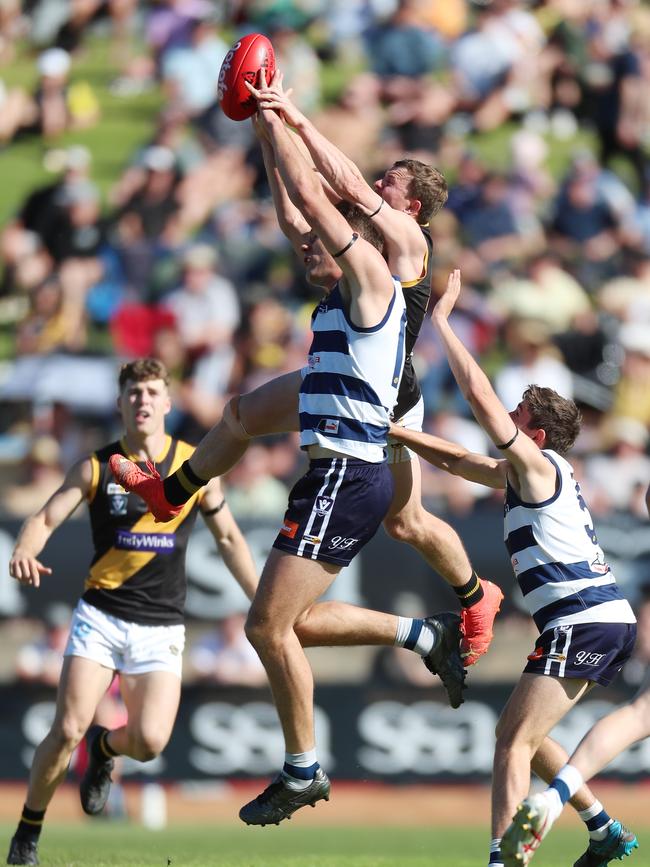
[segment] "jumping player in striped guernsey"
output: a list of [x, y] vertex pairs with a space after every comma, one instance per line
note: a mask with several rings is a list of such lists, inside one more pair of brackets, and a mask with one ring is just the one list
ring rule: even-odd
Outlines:
[[[499, 720], [493, 770], [493, 835], [490, 851], [489, 867], [527, 865], [538, 842], [525, 813], [518, 811], [514, 826], [503, 836], [529, 788], [531, 768], [549, 783], [567, 762], [566, 752], [547, 734], [595, 684], [609, 685], [631, 654], [636, 634], [635, 616], [622, 594], [598, 544], [593, 523], [570, 464], [565, 458], [580, 430], [580, 414], [575, 404], [548, 388], [529, 386], [515, 410], [506, 412], [484, 374], [447, 322], [461, 288], [460, 271], [454, 271], [433, 313], [433, 321], [445, 347], [453, 374], [476, 419], [505, 457], [501, 460], [469, 453], [464, 448], [432, 436], [392, 427], [392, 434], [436, 466], [487, 486], [505, 489], [504, 534], [514, 571], [526, 603], [540, 634], [522, 675]], [[635, 836], [609, 817], [592, 793], [584, 786], [576, 790], [572, 802], [590, 830], [590, 844], [600, 841], [608, 856], [576, 863], [584, 865], [603, 865], [632, 851]]]
[[[116, 484], [108, 467], [109, 456], [117, 451], [137, 462], [155, 461], [165, 471], [172, 471], [191, 455], [192, 447], [165, 434], [164, 422], [171, 408], [166, 368], [158, 359], [140, 359], [123, 365], [120, 372], [118, 406], [124, 426], [124, 436], [72, 466], [61, 486], [40, 510], [26, 521], [19, 534], [9, 567], [11, 575], [23, 585], [39, 588], [42, 577], [52, 573], [38, 558], [51, 535], [85, 499], [88, 505], [95, 554], [88, 570], [85, 591], [74, 612], [58, 691], [56, 715], [50, 731], [35, 751], [24, 810], [9, 849], [8, 865], [38, 865], [37, 847], [46, 811], [58, 785], [64, 780], [73, 751], [87, 731], [89, 763], [80, 788], [82, 808], [90, 815], [101, 813], [109, 794], [114, 756], [125, 755], [144, 762], [155, 758], [169, 742], [180, 698], [182, 656], [184, 644], [185, 554], [189, 533], [200, 511], [227, 566], [249, 598], [253, 598], [258, 579], [251, 553], [225, 501], [218, 478], [191, 499], [171, 523], [157, 526], [142, 500]], [[111, 731], [95, 725], [89, 729], [98, 704], [117, 673], [128, 714], [127, 725]]]
[[[268, 89], [256, 92], [267, 107], [278, 111], [289, 126], [296, 130], [329, 188], [327, 195], [358, 204], [385, 237], [383, 251], [391, 271], [402, 283], [407, 313], [405, 366], [392, 416], [410, 429], [421, 430], [424, 404], [411, 356], [429, 303], [433, 253], [429, 222], [446, 202], [448, 185], [438, 170], [414, 159], [398, 160], [373, 187], [366, 182], [359, 170], [343, 153], [317, 131], [283, 91], [281, 73], [277, 71]], [[456, 530], [424, 508], [421, 497], [421, 471], [419, 462], [406, 446], [389, 440], [388, 459], [395, 482], [393, 501], [383, 523], [390, 537], [414, 546], [429, 565], [451, 586], [461, 605], [463, 663], [472, 666], [488, 649], [492, 636], [493, 623], [504, 595], [495, 583], [477, 577]], [[245, 452], [252, 437], [298, 429], [298, 401], [302, 375], [297, 371], [276, 378], [251, 392], [233, 398], [225, 408], [222, 420], [206, 434], [191, 457], [177, 472], [160, 481], [132, 471], [121, 478], [123, 486], [142, 495], [159, 521], [169, 520], [183, 503], [210, 478], [226, 473]], [[311, 228], [280, 189], [280, 202], [273, 193], [281, 228], [299, 254], [306, 255]], [[304, 629], [319, 627], [303, 617]]]

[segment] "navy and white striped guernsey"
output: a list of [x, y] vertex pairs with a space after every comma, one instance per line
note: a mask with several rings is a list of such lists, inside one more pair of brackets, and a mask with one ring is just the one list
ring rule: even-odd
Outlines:
[[393, 277], [394, 293], [384, 317], [378, 325], [368, 328], [355, 326], [348, 317], [338, 285], [320, 303], [312, 319], [313, 338], [299, 394], [300, 440], [302, 447], [316, 445], [372, 463], [384, 462], [390, 414], [396, 402], [405, 359], [406, 308], [400, 283]]
[[540, 633], [559, 626], [583, 623], [635, 623], [635, 616], [627, 600], [622, 596], [598, 542], [591, 517], [574, 476], [572, 466], [553, 450], [542, 450], [545, 456], [557, 469], [557, 489], [553, 497], [539, 504], [524, 503], [509, 485], [506, 490], [504, 525], [505, 541], [516, 577], [528, 608]]

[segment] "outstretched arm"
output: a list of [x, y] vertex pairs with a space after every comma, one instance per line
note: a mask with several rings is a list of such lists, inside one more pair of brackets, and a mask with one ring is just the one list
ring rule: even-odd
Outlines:
[[539, 448], [528, 435], [522, 434], [498, 398], [484, 372], [453, 331], [448, 320], [460, 292], [461, 284], [460, 270], [456, 269], [449, 277], [446, 289], [434, 308], [432, 319], [444, 346], [451, 370], [462, 393], [469, 404], [476, 419], [497, 447], [503, 451], [514, 473], [514, 482], [526, 499], [530, 497], [532, 502], [539, 502], [552, 494], [555, 483], [555, 470], [552, 464], [545, 459]]
[[311, 229], [309, 225], [300, 212], [291, 201], [276, 165], [273, 147], [264, 132], [257, 114], [253, 119], [253, 125], [260, 141], [264, 164], [278, 220], [281, 230], [289, 240], [296, 252], [300, 254], [302, 246], [306, 241]]
[[41, 509], [25, 521], [20, 531], [10, 560], [9, 569], [10, 575], [24, 585], [39, 587], [41, 575], [51, 574], [52, 570], [42, 564], [38, 557], [53, 532], [68, 518], [90, 491], [92, 482], [92, 464], [90, 459], [86, 459], [71, 467], [61, 486], [50, 498]]
[[[260, 107], [275, 110], [298, 134], [306, 146], [316, 167], [338, 197], [356, 204], [372, 216], [387, 242], [391, 263], [399, 261], [401, 270], [394, 271], [404, 279], [409, 280], [419, 276], [426, 251], [426, 244], [416, 220], [411, 216], [384, 203], [379, 193], [368, 184], [356, 164], [322, 134], [291, 100], [289, 93], [285, 93], [282, 86], [282, 73], [277, 70], [269, 86], [258, 95]], [[414, 257], [415, 263], [410, 265], [403, 260], [405, 255]], [[407, 269], [409, 273], [401, 273]]]
[[404, 428], [399, 425], [391, 424], [390, 435], [411, 449], [431, 464], [450, 473], [492, 488], [505, 489], [508, 464], [507, 460], [497, 460], [490, 457], [470, 452], [462, 446], [433, 435]]

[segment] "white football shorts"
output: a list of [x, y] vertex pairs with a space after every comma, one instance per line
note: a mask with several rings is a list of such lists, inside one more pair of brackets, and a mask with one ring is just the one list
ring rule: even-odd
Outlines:
[[[412, 461], [417, 455], [405, 445], [400, 443], [389, 435], [388, 439], [387, 460], [389, 465]], [[395, 423], [409, 430], [422, 431], [424, 412], [424, 402], [421, 396], [418, 403], [408, 411], [398, 420]]]
[[69, 637], [64, 656], [77, 656], [93, 660], [105, 667], [122, 673], [135, 675], [158, 671], [167, 671], [182, 677], [182, 657], [185, 641], [185, 628], [183, 624], [152, 626], [126, 621], [113, 616], [80, 599], [73, 613]]

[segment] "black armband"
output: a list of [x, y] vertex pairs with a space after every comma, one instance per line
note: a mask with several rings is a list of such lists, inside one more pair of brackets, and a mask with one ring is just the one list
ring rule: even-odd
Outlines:
[[511, 447], [517, 438], [519, 434], [519, 428], [517, 427], [514, 435], [510, 440], [503, 444], [495, 444], [497, 449], [501, 450], [505, 450]]
[[384, 199], [382, 198], [381, 197], [380, 202], [380, 203], [376, 210], [369, 214], [368, 217], [371, 218], [377, 215], [381, 209], [384, 203]]
[[336, 253], [332, 254], [334, 259], [338, 258], [349, 250], [352, 246], [358, 239], [359, 235], [354, 231], [351, 239], [346, 246]]
[[203, 516], [208, 517], [219, 513], [226, 504], [226, 499], [224, 498], [218, 505], [211, 509], [207, 510], [201, 510]]

